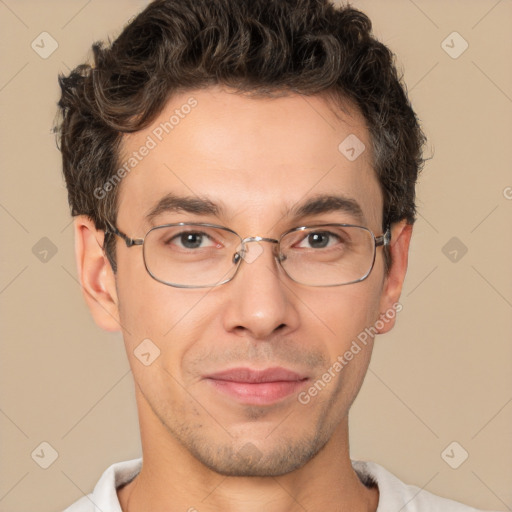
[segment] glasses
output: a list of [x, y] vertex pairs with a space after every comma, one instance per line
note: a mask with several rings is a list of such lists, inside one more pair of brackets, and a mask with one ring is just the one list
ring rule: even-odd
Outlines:
[[389, 245], [391, 237], [390, 228], [377, 238], [369, 228], [348, 224], [326, 224], [298, 227], [288, 230], [277, 239], [256, 236], [243, 238], [227, 227], [206, 223], [181, 222], [152, 227], [142, 239], [132, 239], [111, 225], [110, 232], [122, 238], [128, 247], [142, 245], [145, 268], [152, 278], [166, 285], [181, 288], [202, 288], [219, 286], [232, 280], [240, 267], [242, 259], [251, 264], [264, 250], [260, 244], [249, 247], [248, 242], [268, 242], [274, 244], [274, 257], [289, 278], [300, 284], [317, 287], [326, 286], [339, 286], [360, 282], [367, 278], [374, 266], [377, 247]]

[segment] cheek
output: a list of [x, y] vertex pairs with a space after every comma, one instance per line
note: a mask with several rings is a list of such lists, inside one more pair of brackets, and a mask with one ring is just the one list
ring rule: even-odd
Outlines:
[[124, 266], [121, 260], [118, 267], [117, 284], [120, 317], [123, 329], [123, 333], [127, 349], [133, 350], [137, 344], [146, 338], [157, 340], [171, 328], [174, 322], [174, 311], [169, 305], [171, 301], [170, 293], [173, 289], [154, 280], [146, 271], [142, 264], [142, 268], [132, 260]]
[[194, 349], [196, 341], [200, 339], [208, 327], [208, 320], [202, 309], [204, 296], [208, 291], [184, 290], [167, 286], [154, 280], [142, 269], [143, 273], [134, 271], [124, 273], [120, 271], [118, 289], [120, 318], [122, 323], [124, 340], [127, 353], [134, 371], [140, 371], [141, 355], [150, 352], [150, 359], [156, 354], [155, 367], [164, 368], [181, 381], [183, 377], [181, 365], [188, 352]]
[[317, 410], [325, 425], [329, 425], [333, 428], [347, 412], [355, 399], [361, 387], [368, 368], [373, 347], [373, 337], [365, 330], [372, 326], [378, 315], [379, 295], [375, 284], [370, 281], [365, 281], [325, 291], [320, 301], [320, 295], [314, 304], [304, 301], [318, 315], [319, 319], [313, 319], [309, 322], [311, 333], [320, 326], [325, 335], [317, 337], [319, 341], [318, 349], [325, 354], [327, 362], [315, 377], [308, 388], [298, 397], [300, 403], [308, 406], [312, 414]]
[[371, 276], [364, 281], [340, 287], [326, 288], [316, 297], [312, 296], [308, 299], [304, 299], [304, 302], [312, 313], [312, 321], [324, 326], [336, 349], [340, 350], [360, 333], [372, 325], [379, 317], [380, 289], [378, 279], [372, 279]]
[[372, 328], [379, 317], [379, 291], [378, 280], [367, 280], [340, 288], [326, 295], [323, 306], [321, 317], [330, 329], [329, 340], [325, 347], [331, 365], [326, 369], [336, 376], [332, 392], [333, 397], [343, 402], [343, 407], [348, 406], [356, 396], [361, 386], [370, 361], [375, 334], [372, 333]]

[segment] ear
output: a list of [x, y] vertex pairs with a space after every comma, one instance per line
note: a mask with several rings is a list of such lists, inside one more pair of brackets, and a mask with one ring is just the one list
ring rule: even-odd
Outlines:
[[75, 217], [74, 223], [75, 243], [75, 254], [78, 274], [84, 297], [95, 322], [100, 327], [108, 331], [120, 331], [121, 327], [119, 319], [118, 300], [116, 288], [115, 277], [110, 264], [103, 250], [104, 232], [96, 229], [93, 221], [85, 215]]
[[[407, 269], [409, 248], [413, 225], [404, 220], [392, 226], [391, 233], [390, 251], [391, 259], [391, 267], [387, 276], [385, 277], [380, 301], [380, 309], [383, 327], [378, 329], [379, 334], [385, 333], [391, 330], [395, 323], [396, 313], [402, 309], [402, 305], [398, 304]], [[393, 312], [393, 314], [387, 313], [385, 312]]]

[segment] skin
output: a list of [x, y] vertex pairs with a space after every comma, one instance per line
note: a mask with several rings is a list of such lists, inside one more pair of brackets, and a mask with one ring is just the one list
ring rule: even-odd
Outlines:
[[[86, 301], [98, 326], [109, 331], [122, 331], [135, 382], [144, 462], [141, 472], [132, 482], [117, 491], [123, 511], [219, 511], [251, 511], [284, 512], [328, 510], [376, 511], [379, 491], [365, 487], [353, 470], [349, 459], [348, 411], [361, 386], [369, 364], [373, 344], [371, 340], [306, 406], [298, 402], [296, 393], [270, 405], [247, 405], [224, 395], [202, 378], [206, 373], [241, 366], [257, 369], [281, 366], [309, 376], [305, 390], [351, 346], [353, 340], [399, 300], [406, 269], [412, 226], [402, 222], [392, 225], [391, 251], [393, 264], [388, 275], [384, 272], [383, 249], [378, 247], [374, 269], [366, 280], [347, 286], [309, 287], [291, 281], [276, 264], [270, 243], [262, 243], [263, 252], [251, 263], [244, 262], [233, 281], [215, 288], [182, 289], [164, 285], [151, 278], [144, 267], [141, 247], [127, 248], [122, 239], [117, 242], [118, 271], [115, 276], [101, 248], [104, 236], [86, 216], [75, 219], [77, 265]], [[211, 222], [229, 227], [243, 236], [276, 237], [296, 225], [352, 221], [347, 213], [332, 212], [306, 218], [294, 225], [283, 210], [315, 194], [338, 192], [355, 199], [363, 210], [366, 227], [381, 235], [383, 197], [372, 166], [371, 143], [362, 115], [349, 106], [336, 116], [322, 97], [293, 95], [275, 99], [248, 98], [224, 88], [212, 87], [174, 96], [151, 126], [123, 138], [122, 158], [141, 147], [154, 129], [192, 96], [199, 103], [121, 182], [117, 227], [131, 237], [142, 238], [150, 227], [143, 218], [153, 204], [167, 192], [205, 197], [223, 204], [227, 213], [221, 217], [178, 213], [162, 214], [153, 225], [182, 221]], [[354, 133], [368, 148], [352, 163], [338, 151], [339, 143]], [[135, 348], [147, 337], [160, 348], [160, 356], [147, 367], [134, 356]], [[395, 319], [386, 323], [379, 333], [390, 331]]]

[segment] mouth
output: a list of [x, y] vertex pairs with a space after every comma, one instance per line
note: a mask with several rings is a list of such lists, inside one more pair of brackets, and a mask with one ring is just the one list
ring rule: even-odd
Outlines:
[[252, 405], [269, 405], [284, 399], [298, 391], [309, 380], [308, 376], [280, 367], [268, 368], [264, 370], [253, 370], [249, 368], [239, 367], [208, 375], [204, 377], [215, 390], [243, 404]]

